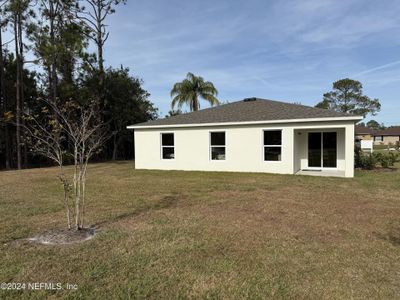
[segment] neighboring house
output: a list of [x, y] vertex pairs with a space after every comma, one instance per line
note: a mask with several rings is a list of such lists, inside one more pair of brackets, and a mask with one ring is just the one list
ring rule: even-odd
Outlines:
[[364, 126], [356, 125], [355, 128], [355, 139], [356, 145], [362, 149], [364, 151], [373, 152], [374, 136], [374, 130], [368, 127]]
[[366, 126], [355, 125], [355, 136], [356, 140], [360, 141], [361, 140], [374, 140], [374, 130]]
[[354, 171], [354, 126], [362, 117], [306, 106], [256, 98], [250, 98], [244, 100], [198, 111], [129, 126], [127, 128], [134, 129], [135, 141], [135, 165], [137, 169], [187, 170], [216, 171], [263, 172], [270, 173], [322, 175], [353, 177]]
[[389, 127], [384, 130], [375, 132], [374, 136], [374, 140], [375, 144], [391, 145], [395, 145], [400, 143], [400, 126], [392, 126], [394, 127]]

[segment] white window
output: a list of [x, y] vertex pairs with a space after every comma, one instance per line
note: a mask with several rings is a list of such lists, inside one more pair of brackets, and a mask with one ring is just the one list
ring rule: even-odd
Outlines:
[[282, 149], [282, 131], [280, 130], [265, 130], [263, 133], [263, 149], [264, 161], [281, 161]]
[[211, 160], [225, 160], [226, 156], [226, 145], [225, 132], [210, 132], [210, 154]]
[[173, 159], [175, 158], [174, 143], [174, 133], [161, 133], [161, 155], [162, 159]]
[[383, 141], [383, 136], [375, 136], [375, 141]]

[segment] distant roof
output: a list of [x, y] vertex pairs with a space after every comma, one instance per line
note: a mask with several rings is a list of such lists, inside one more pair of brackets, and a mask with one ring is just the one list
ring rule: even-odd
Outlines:
[[356, 126], [355, 127], [355, 134], [367, 134], [374, 135], [375, 131], [373, 129], [366, 126], [362, 126], [358, 125]]
[[350, 114], [296, 104], [257, 98], [248, 98], [243, 100], [217, 106], [197, 111], [174, 116], [162, 119], [155, 120], [137, 124], [131, 127], [171, 126], [176, 125], [205, 124], [243, 122], [272, 121], [299, 119], [330, 118], [345, 117], [357, 118], [358, 117]]
[[400, 126], [391, 126], [393, 127], [389, 127], [384, 130], [379, 131], [375, 132], [375, 136], [383, 136], [381, 135], [390, 136], [400, 136]]

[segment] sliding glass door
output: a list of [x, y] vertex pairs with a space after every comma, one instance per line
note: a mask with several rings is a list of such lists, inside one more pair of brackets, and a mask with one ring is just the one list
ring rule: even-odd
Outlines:
[[321, 152], [322, 146], [321, 133], [319, 132], [310, 132], [308, 135], [308, 166], [311, 167], [321, 167], [322, 160], [321, 159]]
[[337, 168], [337, 132], [308, 132], [308, 166], [315, 168]]
[[324, 132], [323, 135], [323, 167], [328, 168], [336, 168], [337, 166], [337, 133], [335, 132]]

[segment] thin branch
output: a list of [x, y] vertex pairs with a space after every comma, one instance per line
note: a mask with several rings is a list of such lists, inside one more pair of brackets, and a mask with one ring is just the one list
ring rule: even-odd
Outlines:
[[5, 46], [13, 42], [14, 42], [15, 39], [14, 38], [2, 44], [2, 46]]

